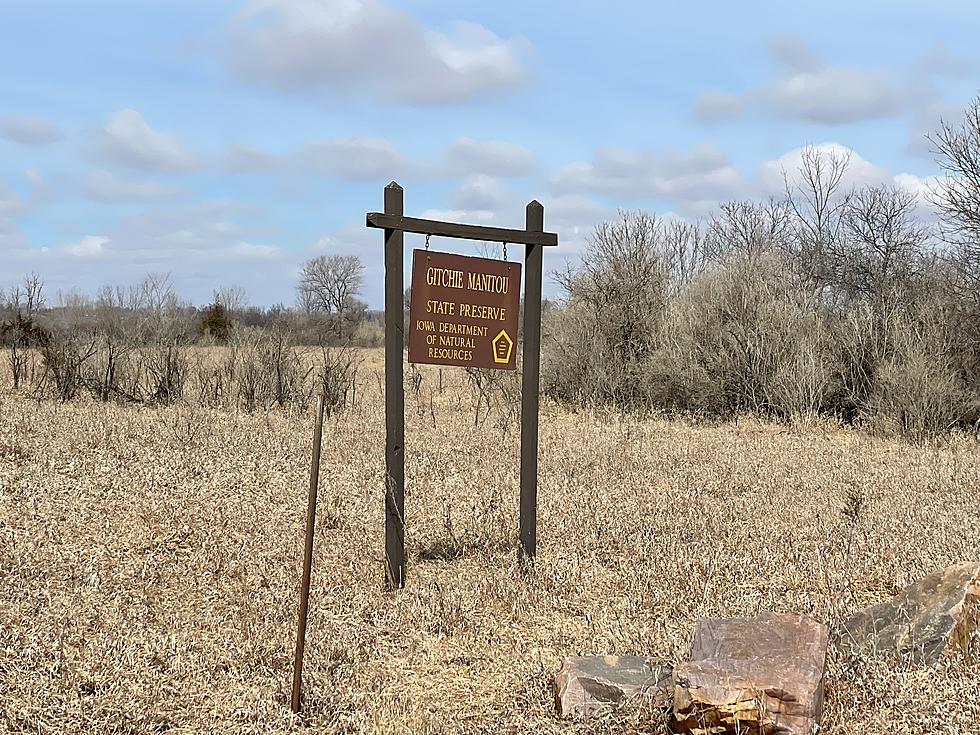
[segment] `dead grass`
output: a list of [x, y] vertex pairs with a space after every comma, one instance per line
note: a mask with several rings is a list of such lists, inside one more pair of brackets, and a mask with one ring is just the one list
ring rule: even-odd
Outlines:
[[[936, 568], [980, 556], [979, 464], [976, 442], [961, 439], [940, 447], [916, 447], [826, 425], [797, 430], [750, 421], [707, 426], [542, 409], [538, 565], [528, 581], [515, 568], [518, 439], [515, 425], [490, 419], [473, 428], [473, 396], [461, 371], [444, 371], [445, 389], [439, 394], [436, 369], [424, 369], [419, 393], [407, 390], [407, 518], [410, 550], [409, 587], [395, 595], [382, 592], [383, 430], [379, 353], [372, 353], [362, 372], [356, 409], [332, 418], [326, 429], [306, 673], [306, 730], [288, 712], [311, 430], [310, 415], [42, 402], [0, 393], [0, 730], [13, 733], [312, 732], [664, 732], [665, 716], [615, 714], [590, 726], [561, 722], [554, 716], [553, 677], [562, 656], [583, 652], [653, 655], [674, 662], [685, 653], [698, 618], [769, 610], [806, 612], [835, 627], [848, 615]], [[955, 661], [925, 672], [901, 673], [871, 662], [847, 662], [834, 655], [829, 665], [825, 733], [980, 732], [980, 667]]]

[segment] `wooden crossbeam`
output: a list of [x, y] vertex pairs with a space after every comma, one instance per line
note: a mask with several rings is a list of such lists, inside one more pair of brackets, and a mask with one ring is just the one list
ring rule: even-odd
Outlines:
[[366, 214], [366, 223], [369, 227], [436, 236], [513, 244], [557, 246], [558, 238], [557, 233], [502, 228], [447, 222], [374, 212]]

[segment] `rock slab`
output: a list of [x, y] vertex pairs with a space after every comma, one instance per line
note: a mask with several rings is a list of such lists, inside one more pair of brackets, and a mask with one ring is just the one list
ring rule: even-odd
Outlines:
[[841, 646], [854, 652], [865, 651], [887, 659], [901, 668], [922, 668], [937, 663], [946, 650], [959, 650], [972, 659], [980, 654], [980, 561], [959, 563], [927, 576], [898, 593], [892, 600], [866, 609], [856, 614], [845, 623], [840, 642]]
[[823, 705], [824, 671], [828, 640], [828, 628], [805, 615], [765, 613], [750, 619], [707, 619], [699, 622], [694, 635], [690, 660], [677, 666], [673, 675], [673, 715], [676, 732], [698, 735], [719, 735], [723, 733], [762, 735], [809, 735], [820, 721]]
[[670, 704], [671, 666], [640, 656], [578, 656], [565, 658], [556, 678], [558, 713], [563, 717], [591, 717], [610, 705], [632, 699], [657, 707], [667, 708]]

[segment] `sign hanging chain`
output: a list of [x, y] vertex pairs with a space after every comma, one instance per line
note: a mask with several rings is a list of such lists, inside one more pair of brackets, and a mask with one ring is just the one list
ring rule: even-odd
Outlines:
[[429, 249], [429, 243], [431, 235], [430, 234], [426, 234], [425, 241], [425, 250], [428, 251]]
[[503, 260], [507, 261], [507, 243], [505, 240], [503, 243]]

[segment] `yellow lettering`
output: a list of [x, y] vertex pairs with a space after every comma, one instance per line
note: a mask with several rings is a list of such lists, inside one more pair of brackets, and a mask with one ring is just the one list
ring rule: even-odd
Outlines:
[[455, 311], [456, 303], [451, 301], [432, 300], [428, 300], [426, 307], [427, 313], [455, 316]]
[[426, 281], [427, 285], [448, 288], [463, 288], [463, 271], [429, 267], [426, 272]]

